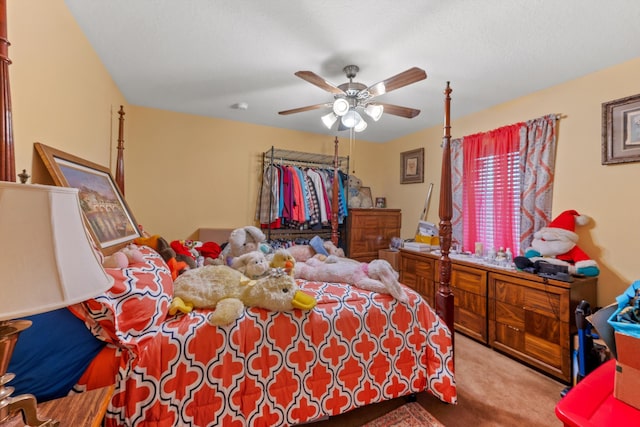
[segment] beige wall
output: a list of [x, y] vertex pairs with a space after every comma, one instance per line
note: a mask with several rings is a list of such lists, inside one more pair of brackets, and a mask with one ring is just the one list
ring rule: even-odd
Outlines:
[[[99, 164], [112, 166], [117, 138], [117, 110], [122, 103], [127, 111], [125, 130], [127, 199], [138, 221], [150, 231], [172, 239], [186, 237], [200, 227], [233, 227], [252, 223], [260, 168], [260, 153], [272, 147], [332, 154], [333, 142], [331, 137], [173, 113], [128, 105], [61, 0], [17, 0], [8, 2], [10, 72], [17, 171], [37, 169], [37, 161], [32, 165], [33, 142], [39, 141]], [[636, 224], [639, 201], [632, 186], [640, 175], [640, 163], [606, 166], [601, 165], [601, 103], [640, 92], [640, 58], [457, 120], [452, 123], [452, 136], [461, 136], [552, 113], [563, 114], [559, 127], [554, 200], [554, 215], [566, 209], [575, 209], [594, 218], [592, 225], [579, 230], [581, 246], [601, 265], [598, 304], [609, 303], [640, 275], [635, 256], [638, 252], [640, 233]], [[372, 190], [374, 196], [386, 196], [389, 207], [403, 210], [402, 238], [413, 236], [430, 182], [435, 184], [428, 219], [437, 223], [442, 130], [439, 126], [384, 144], [376, 144], [358, 141], [351, 148], [347, 137], [341, 137], [341, 156], [351, 153], [355, 172]], [[425, 180], [423, 184], [399, 185], [399, 153], [425, 146]], [[453, 81], [452, 110], [456, 110], [456, 87]]]
[[[640, 250], [640, 228], [637, 224], [640, 201], [634, 186], [640, 177], [640, 163], [601, 165], [601, 103], [640, 93], [640, 58], [497, 106], [452, 122], [452, 136], [456, 137], [493, 129], [504, 125], [535, 118], [550, 113], [562, 114], [559, 124], [553, 207], [554, 216], [567, 209], [574, 209], [593, 218], [588, 226], [576, 228], [580, 238], [579, 244], [600, 266], [598, 301], [600, 305], [608, 304], [634, 280], [640, 279], [640, 264], [636, 258]], [[442, 131], [440, 127], [425, 130], [385, 145], [382, 158], [398, 158], [400, 152], [422, 146], [426, 148], [425, 184], [400, 185], [397, 177], [399, 173], [399, 162], [393, 161], [388, 166], [393, 178], [376, 184], [380, 191], [387, 194], [391, 206], [403, 208], [403, 237], [408, 238], [414, 234], [418, 218], [422, 210], [429, 182], [435, 183], [428, 219], [437, 224]], [[456, 87], [452, 81], [452, 112], [456, 109]]]
[[120, 104], [126, 105], [125, 100], [78, 26], [62, 0], [22, 0], [18, 1], [7, 1], [9, 50], [9, 57], [12, 61], [9, 70], [12, 98], [13, 121], [17, 171], [25, 169], [38, 175], [38, 171], [32, 171], [33, 142], [40, 142], [54, 147], [102, 165], [110, 165], [111, 144], [117, 142], [117, 110]]
[[[273, 146], [277, 148], [334, 155], [334, 139], [330, 136], [305, 133], [185, 114], [180, 114], [142, 107], [131, 107], [127, 117], [127, 138], [125, 155], [127, 199], [139, 222], [149, 231], [174, 239], [190, 237], [199, 227], [234, 228], [254, 223], [255, 212], [262, 167], [262, 154]], [[348, 144], [340, 143], [340, 155], [348, 156]]]

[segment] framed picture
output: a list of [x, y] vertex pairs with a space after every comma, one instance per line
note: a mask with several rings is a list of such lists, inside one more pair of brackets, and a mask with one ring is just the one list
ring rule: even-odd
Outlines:
[[401, 153], [401, 177], [400, 182], [401, 184], [416, 183], [422, 183], [424, 180], [424, 148], [408, 151]]
[[629, 162], [636, 162], [640, 161], [640, 94], [607, 102], [602, 104], [602, 164], [613, 164]]
[[40, 143], [34, 143], [35, 148], [56, 186], [70, 187], [79, 189], [79, 197], [82, 210], [89, 229], [96, 243], [104, 254], [111, 254], [141, 235], [136, 222], [131, 212], [110, 173], [108, 168], [90, 162]]
[[361, 187], [360, 189], [360, 193], [362, 197], [361, 204], [362, 207], [371, 207], [373, 206], [373, 202], [372, 195], [370, 187]]
[[375, 207], [378, 208], [386, 208], [386, 198], [384, 197], [376, 197], [375, 202]]

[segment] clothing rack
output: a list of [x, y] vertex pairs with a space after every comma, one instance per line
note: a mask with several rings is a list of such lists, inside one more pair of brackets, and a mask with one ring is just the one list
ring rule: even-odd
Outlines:
[[[335, 162], [336, 156], [326, 155], [320, 154], [279, 149], [273, 147], [268, 151], [263, 154], [263, 165], [265, 156], [269, 158], [269, 162], [273, 164], [282, 164], [284, 163], [293, 165], [332, 169], [335, 167]], [[341, 157], [337, 156], [338, 168], [345, 173], [348, 173], [348, 167], [349, 157]]]
[[[307, 236], [318, 235], [324, 238], [330, 236], [333, 243], [338, 246], [339, 235], [338, 230], [338, 186], [337, 179], [339, 179], [338, 171], [341, 171], [348, 176], [349, 164], [349, 156], [338, 156], [338, 138], [335, 137], [334, 156], [321, 154], [281, 149], [277, 149], [272, 146], [270, 150], [264, 152], [262, 158], [263, 181], [264, 179], [264, 172], [266, 164], [279, 165], [285, 164], [297, 166], [330, 169], [334, 171], [334, 182], [332, 202], [332, 206], [331, 229], [330, 234], [326, 228], [320, 229], [311, 228], [307, 229], [294, 229], [286, 228], [278, 229], [268, 228], [265, 230], [268, 240], [275, 238], [281, 239], [307, 237]], [[269, 213], [269, 225], [276, 219], [272, 217], [271, 207]], [[269, 207], [273, 202], [272, 195], [270, 192], [269, 197]], [[264, 181], [261, 186], [261, 192], [264, 185]], [[344, 197], [348, 197], [346, 191]], [[260, 211], [257, 216], [260, 217]]]

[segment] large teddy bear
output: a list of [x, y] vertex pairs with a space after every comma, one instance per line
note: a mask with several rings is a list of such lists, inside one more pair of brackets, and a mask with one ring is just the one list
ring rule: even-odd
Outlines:
[[348, 208], [372, 208], [372, 202], [371, 197], [364, 194], [361, 190], [362, 185], [362, 181], [354, 175], [349, 175], [348, 180], [348, 191], [349, 195], [348, 202]]
[[516, 257], [514, 261], [517, 267], [521, 269], [530, 268], [535, 266], [536, 261], [547, 262], [558, 265], [566, 266], [570, 274], [578, 274], [588, 276], [599, 276], [599, 269], [597, 263], [588, 256], [577, 244], [578, 236], [575, 232], [575, 225], [586, 225], [590, 219], [587, 215], [580, 215], [576, 210], [567, 210], [558, 215], [549, 225], [535, 232], [531, 246], [525, 253], [525, 257]]
[[210, 265], [186, 271], [174, 281], [174, 296], [169, 313], [175, 315], [178, 311], [189, 312], [194, 308], [215, 308], [209, 319], [209, 323], [213, 325], [227, 325], [242, 316], [245, 307], [255, 306], [275, 311], [285, 311], [294, 309], [311, 310], [316, 304], [315, 298], [301, 291], [292, 277], [280, 270], [274, 270], [269, 274], [256, 280], [252, 280], [233, 268], [225, 265]]
[[301, 279], [324, 282], [338, 282], [351, 284], [360, 288], [380, 293], [389, 294], [401, 302], [407, 302], [408, 298], [404, 290], [398, 281], [398, 274], [386, 260], [377, 259], [367, 263], [360, 262], [347, 258], [342, 258], [331, 255], [323, 261], [318, 258], [311, 258], [302, 263], [296, 263], [294, 271], [295, 277]]

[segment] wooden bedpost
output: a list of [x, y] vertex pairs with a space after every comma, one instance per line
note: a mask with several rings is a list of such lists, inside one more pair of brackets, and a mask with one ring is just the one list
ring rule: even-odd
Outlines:
[[118, 112], [119, 116], [119, 129], [118, 136], [117, 155], [116, 168], [115, 179], [118, 186], [123, 196], [125, 195], [125, 189], [124, 166], [124, 140], [123, 136], [124, 130], [124, 117], [125, 113], [122, 104]]
[[452, 91], [448, 81], [445, 91], [444, 134], [442, 147], [443, 151], [439, 208], [439, 215], [440, 219], [439, 228], [439, 234], [441, 253], [439, 275], [439, 288], [436, 297], [436, 312], [444, 321], [450, 329], [452, 336], [452, 343], [454, 339], [454, 296], [451, 290], [450, 284], [451, 276], [451, 261], [449, 257], [449, 252], [452, 239], [452, 228], [451, 221], [453, 209], [452, 204], [451, 154], [450, 142], [451, 138], [450, 131], [450, 105], [451, 99], [450, 95]]
[[8, 56], [8, 48], [10, 44], [7, 35], [7, 15], [6, 0], [0, 0], [0, 138], [2, 138], [0, 150], [0, 180], [14, 182], [16, 181], [15, 164], [15, 157], [13, 136], [10, 85], [8, 68], [11, 62]]
[[338, 244], [338, 221], [339, 199], [339, 187], [338, 180], [340, 179], [338, 171], [339, 165], [338, 153], [339, 141], [336, 135], [334, 142], [334, 176], [332, 190], [332, 203], [331, 210], [332, 208], [331, 227], [331, 241], [337, 248]]

